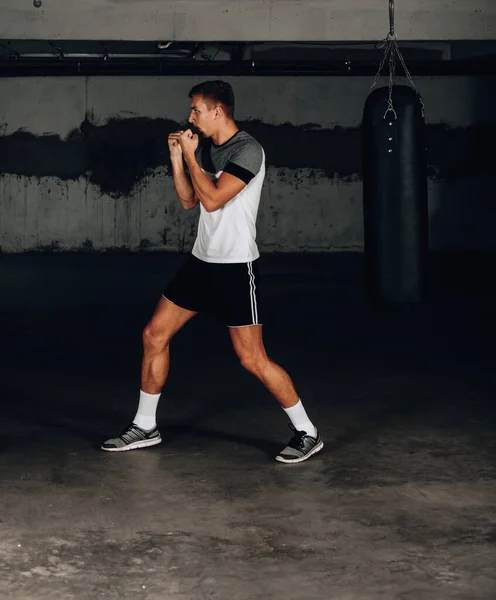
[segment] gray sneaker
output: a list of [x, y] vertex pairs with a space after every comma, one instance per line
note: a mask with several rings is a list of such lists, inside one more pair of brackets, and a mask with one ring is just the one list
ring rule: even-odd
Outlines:
[[130, 423], [117, 437], [109, 439], [101, 445], [101, 449], [110, 452], [119, 452], [142, 448], [159, 444], [162, 441], [160, 433], [156, 427], [149, 431], [144, 430], [133, 423]]
[[321, 450], [323, 449], [324, 444], [317, 430], [316, 438], [309, 435], [304, 431], [297, 431], [290, 423], [289, 427], [293, 430], [294, 434], [290, 440], [287, 447], [282, 450], [276, 457], [276, 461], [293, 464], [303, 462]]

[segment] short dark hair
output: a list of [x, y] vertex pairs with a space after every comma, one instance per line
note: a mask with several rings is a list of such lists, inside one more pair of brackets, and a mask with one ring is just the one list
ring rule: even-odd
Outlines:
[[189, 93], [189, 97], [191, 98], [195, 95], [200, 95], [205, 99], [217, 104], [222, 105], [228, 117], [233, 119], [235, 103], [234, 94], [232, 87], [229, 83], [219, 80], [212, 81], [207, 81], [194, 86]]

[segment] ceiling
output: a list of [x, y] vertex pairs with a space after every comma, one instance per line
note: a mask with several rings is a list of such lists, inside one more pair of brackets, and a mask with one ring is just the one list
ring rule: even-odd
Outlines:
[[[384, 52], [383, 44], [375, 42], [255, 42], [251, 43], [221, 42], [122, 41], [18, 40], [0, 40], [0, 76], [65, 75], [152, 75], [169, 74], [268, 75], [273, 74], [306, 75], [322, 74], [335, 75], [367, 75], [376, 73]], [[496, 73], [496, 41], [467, 41], [450, 42], [405, 42], [398, 45], [412, 75], [432, 75]]]

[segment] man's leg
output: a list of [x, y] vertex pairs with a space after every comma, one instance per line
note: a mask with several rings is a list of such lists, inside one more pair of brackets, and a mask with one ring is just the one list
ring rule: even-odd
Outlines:
[[295, 430], [295, 434], [287, 447], [275, 458], [281, 462], [301, 462], [322, 449], [323, 445], [317, 430], [308, 417], [291, 379], [287, 372], [268, 357], [263, 343], [262, 330], [261, 324], [237, 328], [233, 327], [229, 329], [234, 348], [242, 366], [256, 376], [274, 396], [289, 417]]
[[235, 351], [243, 367], [259, 378], [266, 388], [271, 392], [282, 407], [286, 409], [298, 404], [299, 398], [292, 381], [286, 371], [268, 358], [263, 342], [261, 325], [249, 326], [229, 329]]
[[116, 438], [109, 439], [102, 445], [102, 449], [109, 451], [121, 451], [135, 449], [158, 444], [162, 441], [156, 425], [156, 411], [161, 392], [168, 376], [170, 352], [169, 348], [170, 342], [176, 333], [197, 313], [180, 307], [165, 299], [161, 298], [152, 318], [143, 331], [143, 344], [144, 352], [143, 356], [140, 397], [138, 409], [132, 423]]
[[174, 336], [197, 312], [187, 310], [174, 304], [162, 297], [159, 302], [152, 318], [143, 331], [143, 347], [144, 351], [142, 365], [141, 389], [150, 394], [160, 393], [166, 381], [168, 375], [170, 354], [169, 347], [170, 342]]

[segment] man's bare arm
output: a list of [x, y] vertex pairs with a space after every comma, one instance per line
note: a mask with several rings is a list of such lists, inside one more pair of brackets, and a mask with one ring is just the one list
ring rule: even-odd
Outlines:
[[184, 209], [188, 210], [194, 208], [198, 203], [198, 199], [186, 173], [184, 167], [183, 158], [181, 156], [172, 158], [173, 179], [175, 188], [179, 200]]
[[171, 133], [168, 138], [168, 143], [172, 165], [174, 186], [180, 202], [184, 209], [188, 210], [194, 207], [198, 202], [193, 188], [184, 169], [183, 154], [181, 146], [179, 143], [179, 137], [184, 132], [180, 131]]
[[207, 212], [214, 212], [223, 206], [237, 195], [246, 185], [242, 180], [228, 173], [223, 173], [215, 184], [202, 171], [193, 155], [188, 155], [185, 157], [191, 174], [192, 183], [197, 200], [199, 200]]
[[196, 197], [208, 213], [218, 210], [237, 195], [247, 185], [242, 180], [228, 173], [223, 173], [215, 183], [211, 181], [207, 175], [201, 169], [196, 159], [195, 152], [198, 147], [199, 140], [197, 134], [193, 134], [191, 130], [176, 134], [177, 141], [181, 147], [183, 153], [184, 159], [188, 166], [192, 185]]

